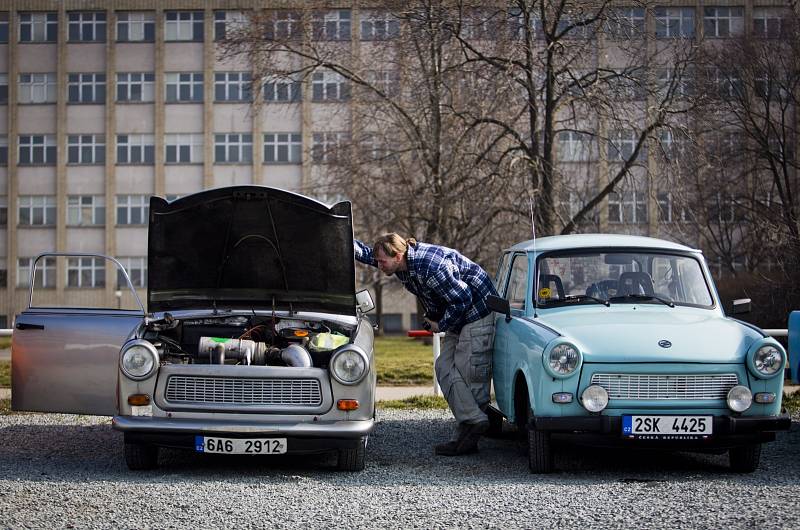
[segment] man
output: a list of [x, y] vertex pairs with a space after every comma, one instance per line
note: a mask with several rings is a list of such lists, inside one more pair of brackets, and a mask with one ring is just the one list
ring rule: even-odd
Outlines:
[[395, 232], [380, 236], [371, 249], [359, 240], [354, 241], [356, 260], [377, 267], [388, 276], [395, 275], [409, 291], [419, 298], [425, 310], [425, 322], [432, 332], [446, 332], [435, 368], [437, 379], [450, 408], [458, 423], [458, 434], [455, 440], [435, 446], [436, 455], [452, 456], [477, 452], [479, 438], [489, 427], [488, 417], [484, 411], [490, 400], [491, 358], [494, 328], [494, 316], [486, 303], [487, 296], [497, 294], [487, 273], [479, 266], [453, 249], [404, 239]]

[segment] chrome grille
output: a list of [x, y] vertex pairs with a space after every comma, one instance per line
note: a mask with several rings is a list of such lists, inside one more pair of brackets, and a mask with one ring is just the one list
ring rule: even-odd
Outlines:
[[210, 404], [255, 405], [267, 406], [271, 405], [318, 406], [322, 403], [321, 385], [317, 379], [281, 378], [261, 378], [257, 379], [198, 376], [180, 376], [174, 375], [169, 377], [164, 397], [169, 403], [189, 404]]
[[609, 399], [646, 400], [714, 400], [725, 399], [729, 390], [738, 383], [737, 374], [694, 375], [652, 375], [630, 374], [610, 374], [594, 373], [591, 379], [591, 384], [597, 384], [605, 388], [609, 395]]

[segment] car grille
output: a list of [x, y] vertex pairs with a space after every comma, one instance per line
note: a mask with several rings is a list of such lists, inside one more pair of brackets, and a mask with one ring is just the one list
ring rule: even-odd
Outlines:
[[590, 382], [601, 386], [608, 392], [610, 400], [616, 399], [635, 400], [714, 400], [725, 399], [729, 390], [739, 382], [736, 374], [701, 375], [650, 375], [628, 374], [608, 374], [594, 373]]
[[323, 402], [320, 382], [316, 379], [303, 379], [261, 378], [257, 379], [217, 377], [183, 376], [169, 376], [164, 397], [168, 402], [182, 404], [217, 404], [246, 405], [319, 406]]

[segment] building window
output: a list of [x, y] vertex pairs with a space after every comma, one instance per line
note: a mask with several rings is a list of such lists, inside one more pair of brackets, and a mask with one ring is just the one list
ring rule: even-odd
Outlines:
[[221, 73], [215, 73], [215, 101], [220, 102], [230, 101], [235, 102], [241, 102], [252, 101], [251, 93], [252, 77], [250, 73], [244, 72], [225, 72]]
[[214, 11], [214, 38], [217, 42], [231, 36], [230, 33], [238, 31], [245, 27], [247, 23], [247, 17], [242, 11]]
[[[627, 161], [632, 157], [640, 136], [637, 131], [625, 129], [626, 130], [619, 130], [611, 131], [609, 136], [607, 156], [609, 161]], [[643, 143], [637, 156], [636, 160], [641, 160], [646, 159], [646, 143]]]
[[52, 12], [46, 13], [41, 12], [37, 13], [19, 13], [19, 20], [20, 24], [19, 28], [20, 34], [19, 41], [23, 43], [28, 42], [56, 42], [58, 30], [58, 13]]
[[639, 191], [626, 191], [621, 193], [613, 192], [608, 195], [608, 217], [609, 223], [618, 224], [640, 224], [648, 222], [647, 207], [647, 194]]
[[68, 102], [73, 103], [105, 103], [106, 93], [106, 75], [98, 73], [83, 73], [81, 74], [69, 74], [68, 79]]
[[8, 104], [8, 74], [3, 72], [0, 76], [0, 104]]
[[144, 195], [118, 195], [116, 198], [116, 219], [117, 225], [143, 225], [148, 222], [149, 212], [149, 203], [148, 196]]
[[165, 14], [165, 41], [187, 41], [202, 42], [204, 39], [204, 13], [201, 11], [167, 11]]
[[744, 26], [743, 7], [704, 7], [704, 36], [713, 38], [718, 37], [729, 37], [735, 35], [739, 35], [743, 33]]
[[575, 131], [563, 131], [558, 133], [557, 137], [558, 147], [558, 160], [566, 162], [584, 162], [592, 159], [592, 148], [593, 139], [592, 134]]
[[365, 133], [360, 137], [359, 144], [360, 152], [362, 159], [374, 161], [382, 161], [390, 159], [394, 157], [395, 153], [392, 149], [390, 144], [396, 143], [393, 140], [381, 134], [371, 133]]
[[150, 102], [154, 101], [154, 73], [140, 72], [134, 73], [117, 73], [117, 102]]
[[789, 32], [788, 23], [788, 14], [787, 10], [781, 7], [754, 7], [752, 16], [753, 18], [753, 36], [759, 38], [782, 38], [787, 36]]
[[718, 192], [710, 198], [709, 211], [709, 222], [722, 224], [731, 223], [737, 221], [736, 202], [733, 196], [729, 193]]
[[677, 71], [671, 68], [658, 70], [658, 85], [662, 97], [666, 97], [670, 91], [674, 97], [683, 98], [687, 98], [694, 94], [694, 73], [691, 68], [687, 68], [682, 71]]
[[645, 9], [634, 7], [620, 7], [609, 9], [606, 21], [606, 33], [610, 38], [624, 40], [642, 38], [645, 33]]
[[185, 102], [203, 102], [203, 73], [166, 73], [166, 103]]
[[657, 38], [690, 38], [694, 36], [694, 8], [688, 7], [655, 7], [654, 12]]
[[709, 87], [713, 89], [708, 95], [712, 97], [717, 97], [723, 100], [730, 100], [733, 98], [739, 98], [743, 97], [744, 91], [742, 80], [735, 76], [734, 71], [726, 72], [717, 67], [711, 67], [707, 71]]
[[84, 196], [68, 196], [67, 201], [67, 224], [70, 226], [97, 226], [105, 224], [105, 197], [101, 195], [86, 195]]
[[203, 139], [203, 134], [165, 134], [165, 159], [166, 163], [203, 163], [203, 149], [202, 145]]
[[18, 149], [18, 165], [54, 165], [56, 162], [56, 144], [55, 135], [20, 135]]
[[295, 79], [277, 78], [267, 79], [264, 83], [264, 101], [269, 102], [297, 102], [301, 100], [301, 83]]
[[281, 10], [273, 10], [266, 22], [265, 29], [265, 39], [270, 40], [282, 40], [299, 38], [302, 34], [302, 19], [300, 13], [291, 11]]
[[117, 16], [117, 40], [120, 42], [153, 42], [155, 39], [155, 14], [152, 12], [120, 12]]
[[671, 129], [663, 129], [660, 134], [660, 147], [663, 155], [668, 161], [681, 160], [686, 158], [689, 153], [690, 145], [690, 139], [685, 133], [679, 130]]
[[678, 222], [682, 223], [690, 221], [690, 211], [684, 206], [679, 206], [676, 202], [674, 195], [669, 192], [662, 192], [657, 194], [657, 202], [659, 209], [659, 222], [664, 223], [673, 223]]
[[350, 141], [350, 135], [346, 132], [322, 132], [318, 133], [313, 133], [312, 158], [315, 163], [336, 163], [340, 156], [341, 150], [342, 152]]
[[0, 226], [6, 227], [8, 223], [8, 205], [6, 196], [0, 196]]
[[70, 42], [106, 42], [106, 12], [72, 12], [68, 14], [68, 38]]
[[360, 21], [361, 33], [360, 38], [365, 41], [386, 40], [396, 38], [400, 32], [399, 20], [391, 13], [386, 11], [369, 10], [361, 12]]
[[9, 12], [0, 12], [0, 43], [9, 43]]
[[105, 163], [105, 135], [68, 135], [68, 163], [73, 164], [101, 164]]
[[105, 287], [105, 259], [98, 257], [76, 257], [67, 259], [67, 287]]
[[228, 134], [215, 134], [215, 163], [243, 163], [252, 162], [252, 134], [245, 134], [232, 133]]
[[300, 133], [264, 133], [264, 163], [289, 164], [299, 164], [302, 160], [302, 142]]
[[646, 77], [646, 72], [644, 67], [633, 67], [630, 69], [616, 72], [607, 78], [611, 97], [620, 101], [636, 101], [645, 99], [647, 82]]
[[[380, 70], [376, 71], [369, 71], [365, 72], [365, 79], [370, 85], [383, 93], [387, 97], [397, 97], [400, 93], [400, 75], [398, 71], [394, 70]], [[368, 99], [374, 99], [380, 97], [370, 89], [366, 89], [365, 93]]]
[[332, 71], [326, 70], [313, 73], [312, 84], [312, 100], [316, 102], [331, 101], [346, 101], [350, 99], [350, 84], [342, 75]]
[[[36, 263], [34, 286], [37, 288], [55, 288], [56, 284], [56, 257], [45, 257], [40, 259]], [[30, 284], [31, 269], [34, 263], [35, 258], [23, 258], [17, 258], [17, 285], [20, 287], [28, 287]]]
[[57, 98], [56, 85], [56, 73], [24, 73], [19, 75], [19, 93], [18, 97], [19, 103], [55, 103]]
[[[134, 288], [143, 288], [147, 286], [147, 257], [124, 257], [117, 260], [123, 265]], [[128, 287], [127, 282], [121, 269], [117, 268], [117, 289], [124, 289]]]
[[117, 164], [139, 164], [150, 165], [154, 164], [154, 156], [155, 150], [154, 139], [154, 135], [146, 134], [119, 134], [117, 137]]
[[317, 40], [336, 41], [349, 40], [351, 37], [351, 14], [349, 10], [335, 10], [331, 11], [314, 11], [312, 18], [313, 37]]
[[54, 196], [47, 196], [37, 195], [35, 196], [20, 196], [18, 200], [19, 205], [17, 222], [19, 226], [48, 226], [56, 224], [56, 201]]
[[0, 165], [7, 165], [8, 161], [8, 135], [0, 135]]

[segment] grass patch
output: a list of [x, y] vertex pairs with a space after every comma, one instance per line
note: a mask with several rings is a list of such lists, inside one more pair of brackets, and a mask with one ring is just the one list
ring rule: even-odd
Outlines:
[[432, 346], [425, 345], [422, 341], [401, 336], [392, 337], [377, 337], [374, 344], [377, 375], [377, 381], [379, 385], [420, 385], [431, 384], [433, 380], [433, 353]]
[[0, 363], [0, 387], [11, 387], [11, 362], [7, 360], [2, 360]]
[[378, 401], [377, 407], [387, 409], [447, 409], [448, 405], [445, 399], [440, 396], [413, 396], [400, 400], [392, 400]]
[[11, 342], [12, 338], [10, 337], [0, 337], [0, 349], [7, 349], [11, 347]]
[[792, 415], [800, 415], [800, 392], [795, 392], [791, 395], [783, 394], [782, 406]]

